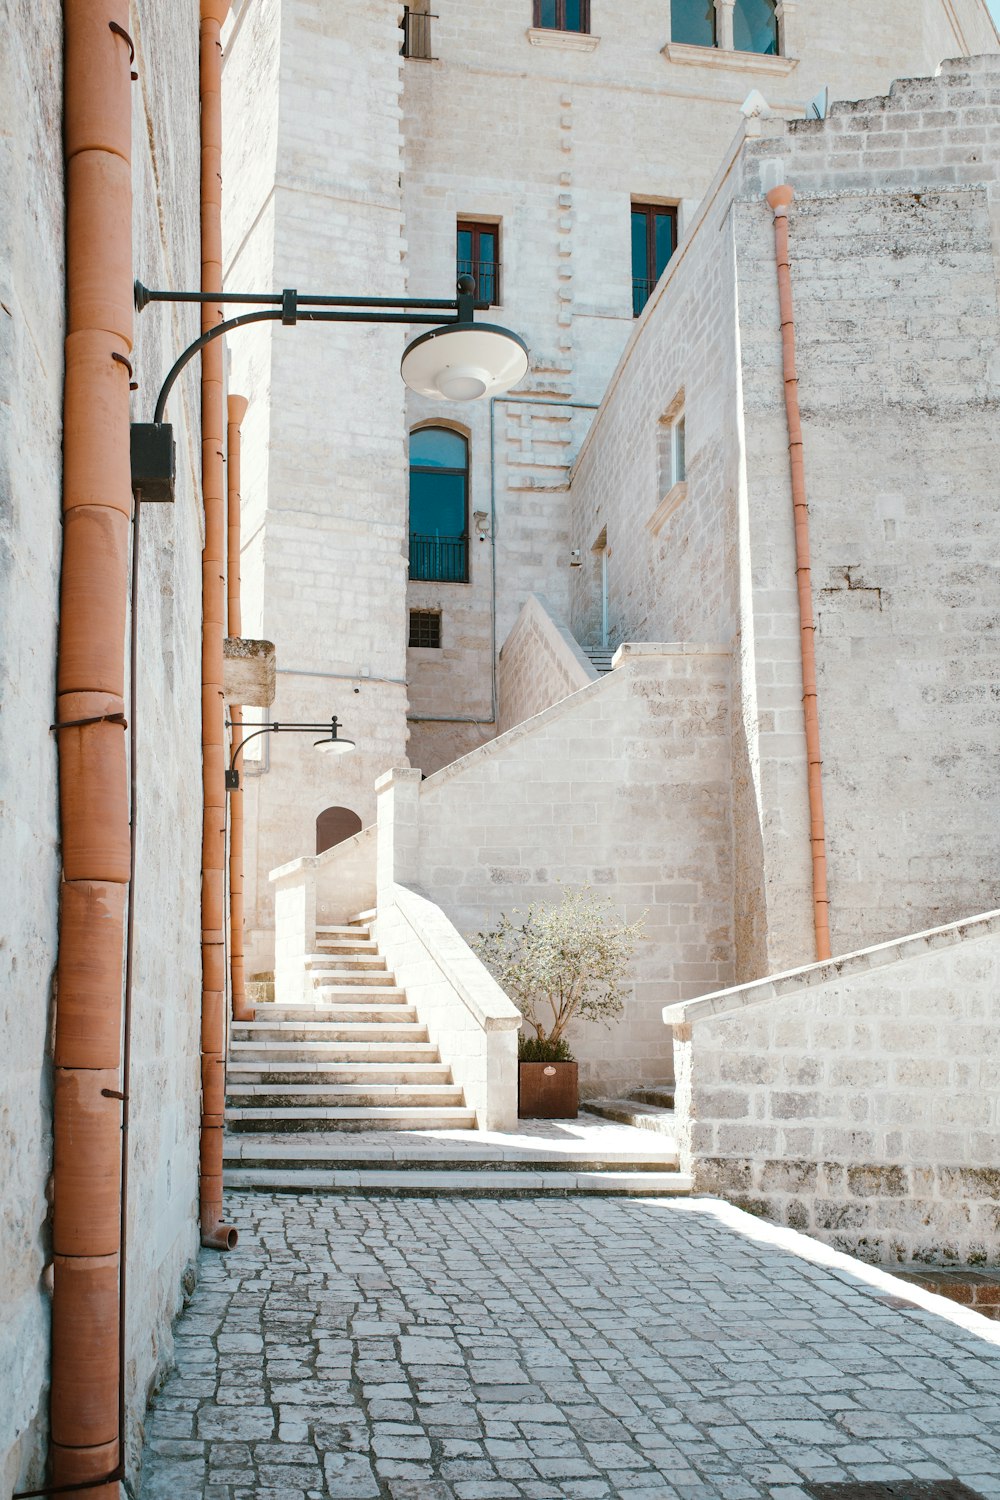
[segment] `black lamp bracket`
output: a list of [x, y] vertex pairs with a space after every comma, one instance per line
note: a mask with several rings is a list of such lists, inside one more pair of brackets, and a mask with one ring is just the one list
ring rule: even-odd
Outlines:
[[[283, 723], [275, 722], [260, 726], [250, 734], [245, 736], [232, 750], [230, 764], [225, 773], [225, 785], [227, 790], [238, 790], [240, 786], [240, 774], [235, 764], [238, 755], [249, 741], [264, 734], [289, 732], [298, 733], [319, 733], [336, 739], [340, 721], [336, 715], [330, 721], [318, 724], [308, 723]], [[230, 729], [236, 727], [232, 721], [226, 720], [226, 727]]]

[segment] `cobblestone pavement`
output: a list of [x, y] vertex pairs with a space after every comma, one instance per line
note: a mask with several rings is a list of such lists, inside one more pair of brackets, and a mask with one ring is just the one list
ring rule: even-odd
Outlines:
[[425, 1199], [246, 1195], [226, 1204], [242, 1231], [239, 1248], [226, 1257], [203, 1251], [198, 1290], [177, 1328], [176, 1367], [150, 1414], [141, 1500], [509, 1500], [598, 1500], [626, 1495], [634, 1500], [807, 1500], [803, 1481], [959, 1478], [982, 1495], [1000, 1498], [1000, 1331], [963, 1309], [942, 1317], [927, 1309], [948, 1304], [893, 1282], [824, 1250], [808, 1259], [786, 1247], [812, 1245], [711, 1200]]

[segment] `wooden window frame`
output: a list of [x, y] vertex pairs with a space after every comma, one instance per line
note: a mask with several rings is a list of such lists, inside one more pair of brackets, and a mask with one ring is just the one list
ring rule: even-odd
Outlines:
[[[489, 306], [500, 306], [502, 297], [501, 272], [501, 223], [460, 218], [456, 224], [456, 240], [459, 233], [466, 232], [472, 234], [473, 254], [470, 259], [473, 266], [488, 264], [494, 267], [492, 288], [494, 295], [489, 300]], [[484, 261], [479, 252], [480, 238], [483, 233], [495, 236], [496, 246], [496, 261]], [[482, 297], [477, 278], [477, 297], [481, 300], [487, 300]], [[460, 268], [457, 274], [462, 274]]]
[[[542, 29], [567, 32], [567, 28], [565, 24], [566, 14], [566, 0], [555, 0], [557, 25], [553, 27], [543, 27], [542, 16], [542, 0], [533, 0], [533, 24], [536, 29]], [[572, 28], [570, 34], [590, 34], [591, 21], [590, 12], [590, 0], [581, 0], [581, 24], [579, 28]]]
[[646, 257], [647, 273], [653, 272], [643, 279], [649, 284], [646, 294], [640, 306], [636, 305], [635, 285], [637, 278], [633, 277], [633, 316], [638, 317], [649, 298], [662, 272], [656, 273], [656, 244], [655, 221], [657, 216], [664, 216], [672, 219], [673, 229], [673, 248], [671, 258], [676, 252], [678, 244], [678, 205], [632, 201], [630, 205], [630, 234], [631, 232], [631, 216], [641, 212], [646, 218]]

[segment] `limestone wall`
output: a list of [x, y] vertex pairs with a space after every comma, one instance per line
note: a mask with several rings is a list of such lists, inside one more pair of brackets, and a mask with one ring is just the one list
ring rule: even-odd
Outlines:
[[[244, 554], [252, 559], [243, 579], [247, 628], [276, 643], [278, 687], [271, 717], [278, 721], [319, 722], [338, 714], [358, 753], [332, 762], [313, 754], [308, 736], [273, 736], [246, 804], [247, 972], [272, 967], [273, 917], [268, 871], [315, 847], [315, 819], [328, 806], [347, 806], [368, 823], [375, 817], [374, 778], [406, 758], [405, 583], [406, 478], [400, 328], [342, 324], [279, 329], [264, 343], [232, 339], [232, 386], [252, 400], [244, 424]], [[401, 190], [399, 6], [371, 0], [286, 0], [242, 11], [227, 40], [224, 109], [235, 133], [226, 161], [226, 283], [233, 291], [292, 286], [304, 292], [397, 297], [406, 292]]]
[[[0, 786], [0, 858], [7, 874], [0, 948], [0, 1151], [4, 1164], [0, 1244], [0, 1459], [4, 1493], [42, 1481], [48, 1417], [50, 1211], [46, 1196], [51, 1165], [51, 1061], [60, 866], [56, 752], [47, 729], [53, 718], [61, 545], [63, 305], [62, 11], [45, 1], [10, 7], [0, 63], [0, 532]], [[145, 509], [141, 528], [139, 597], [138, 848], [130, 1149], [128, 1364], [129, 1472], [134, 1476], [148, 1390], [171, 1357], [171, 1323], [183, 1297], [182, 1276], [195, 1256], [200, 1082], [200, 870], [201, 822], [200, 691], [201, 503], [194, 484], [201, 460], [196, 363], [175, 389], [169, 412], [179, 449], [176, 504]], [[152, 286], [197, 286], [199, 279], [198, 5], [154, 0], [131, 17], [140, 79], [133, 88], [134, 254], [136, 275]], [[149, 419], [162, 374], [199, 329], [197, 309], [151, 307], [136, 320], [134, 416]]]
[[665, 1000], [701, 993], [732, 976], [730, 793], [728, 779], [729, 656], [718, 649], [678, 646], [627, 647], [613, 672], [422, 783], [418, 828], [405, 831], [418, 842], [414, 882], [427, 892], [462, 933], [473, 933], [531, 902], [559, 900], [560, 886], [589, 886], [609, 897], [627, 922], [645, 916], [645, 938], [636, 957], [624, 1018], [611, 1029], [578, 1025], [569, 1039], [581, 1063], [581, 1088], [589, 1094], [671, 1077], [672, 1051], [658, 1015]]
[[525, 604], [501, 651], [498, 676], [500, 732], [504, 731], [530, 718], [598, 678], [597, 672], [551, 604], [543, 596], [531, 595]]
[[675, 1037], [678, 1136], [682, 1170], [693, 1171], [696, 1190], [715, 1193], [877, 1264], [912, 1261], [994, 1263], [1000, 1258], [1000, 1179], [995, 1168], [1000, 1142], [1000, 912], [978, 918], [665, 1011]]

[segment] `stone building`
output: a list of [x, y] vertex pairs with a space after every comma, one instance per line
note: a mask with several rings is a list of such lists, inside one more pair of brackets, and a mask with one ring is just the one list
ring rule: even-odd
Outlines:
[[[731, 548], [710, 530], [692, 539], [683, 529], [695, 506], [650, 520], [655, 438], [639, 453], [618, 396], [593, 420], [613, 373], [627, 384], [658, 338], [635, 319], [676, 244], [671, 283], [699, 277], [705, 304], [730, 352], [774, 311], [768, 271], [734, 291], [725, 252], [706, 257], [696, 225], [753, 90], [765, 97], [768, 122], [797, 119], [825, 89], [834, 102], [881, 94], [899, 77], [932, 75], [943, 57], [994, 50], [997, 37], [982, 3], [856, 6], [720, 2], [712, 36], [698, 5], [642, 0], [623, 10], [608, 0], [571, 13], [516, 0], [488, 8], [443, 0], [433, 16], [412, 6], [401, 42], [394, 6], [350, 0], [333, 10], [299, 0], [237, 6], [227, 36], [227, 283], [234, 288], [284, 284], [343, 293], [449, 295], [456, 269], [471, 254], [500, 320], [523, 334], [533, 354], [528, 379], [506, 400], [442, 408], [410, 394], [404, 402], [392, 377], [403, 339], [391, 329], [289, 336], [277, 329], [245, 335], [232, 351], [234, 383], [250, 393], [244, 473], [244, 573], [256, 633], [280, 643], [277, 718], [316, 720], [338, 712], [361, 749], [332, 772], [301, 744], [273, 739], [247, 778], [249, 967], [271, 967], [273, 918], [268, 871], [316, 847], [317, 818], [333, 806], [371, 823], [375, 776], [407, 761], [433, 774], [549, 700], [502, 705], [495, 663], [527, 597], [541, 593], [588, 649], [637, 640], [711, 641], [731, 651], [742, 635]], [[801, 922], [802, 842], [789, 836], [798, 794], [764, 758], [754, 838], [779, 860], [763, 872], [770, 905], [753, 904], [763, 866], [741, 841], [730, 973], [750, 976], [809, 954]], [[875, 896], [869, 871], [853, 868], [855, 824], [842, 840], [838, 941], [853, 944], [983, 904], [987, 866], [970, 860], [961, 898], [939, 848], [912, 854], [925, 873], [882, 859], [895, 893]], [[715, 450], [691, 449], [692, 488], [734, 481], [740, 390], [721, 376], [707, 324], [684, 334], [689, 385], [717, 374], [707, 391]], [[821, 631], [838, 615], [850, 639], [863, 609], [888, 631], [861, 536], [851, 557], [821, 559]], [[407, 436], [425, 430], [414, 446], [413, 494], [445, 493], [432, 474], [445, 458], [450, 488], [436, 539], [419, 498], [408, 527]], [[743, 414], [747, 443], [781, 462], [780, 409], [763, 422]], [[646, 392], [665, 433], [685, 381]], [[841, 191], [855, 195], [887, 158], [856, 158]], [[828, 443], [809, 459], [818, 481], [832, 482], [839, 466]], [[753, 799], [749, 746], [734, 770], [738, 798]], [[868, 850], [881, 815], [876, 797], [856, 830]], [[954, 902], [917, 891], [935, 866]], [[692, 303], [659, 285], [678, 319]], [[795, 711], [761, 693], [764, 716]], [[883, 548], [896, 515], [878, 520]], [[836, 109], [819, 134], [844, 128]]]

